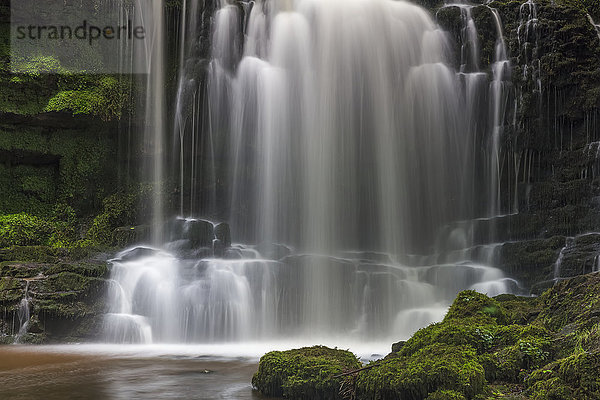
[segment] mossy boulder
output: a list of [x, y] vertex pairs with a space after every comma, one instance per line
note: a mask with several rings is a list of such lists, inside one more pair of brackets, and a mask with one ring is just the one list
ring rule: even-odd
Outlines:
[[458, 294], [445, 317], [443, 321], [458, 320], [462, 320], [466, 318], [472, 318], [484, 322], [490, 322], [505, 323], [507, 319], [503, 309], [502, 309], [497, 301], [481, 293], [471, 290], [467, 290]]
[[348, 351], [333, 349], [321, 346], [317, 346], [285, 351], [276, 351], [265, 354], [261, 359], [257, 373], [253, 376], [252, 383], [253, 387], [267, 396], [284, 397], [292, 399], [340, 399], [339, 391], [342, 378], [335, 376], [348, 371], [360, 368], [361, 364], [355, 356]]
[[431, 325], [416, 332], [411, 339], [407, 341], [398, 353], [403, 356], [409, 356], [414, 354], [421, 349], [433, 343], [441, 343], [454, 346], [469, 345], [480, 354], [490, 349], [494, 343], [494, 333], [497, 328], [493, 325], [480, 324], [472, 320], [459, 321], [455, 320], [451, 320]]
[[395, 346], [387, 357], [371, 364], [373, 368], [360, 374], [354, 388], [359, 399], [405, 399], [450, 398], [461, 398], [470, 399], [488, 395], [492, 389], [488, 384], [501, 382], [510, 385], [522, 385], [527, 375], [553, 360], [557, 353], [554, 333], [538, 322], [541, 302], [535, 299], [504, 294], [494, 299], [473, 291], [462, 291], [456, 298], [444, 320], [421, 329], [400, 346]]
[[532, 297], [518, 296], [510, 294], [503, 294], [494, 298], [501, 306], [503, 308], [507, 324], [514, 324], [523, 325], [534, 321], [541, 311], [541, 302], [539, 297]]
[[375, 362], [374, 367], [360, 375], [356, 383], [357, 398], [366, 399], [384, 400], [391, 399], [422, 400], [431, 395], [439, 399], [442, 391], [452, 391], [470, 400], [483, 392], [485, 387], [485, 372], [483, 366], [478, 362], [476, 350], [470, 346], [457, 346], [435, 343], [421, 349], [409, 356], [399, 355]]

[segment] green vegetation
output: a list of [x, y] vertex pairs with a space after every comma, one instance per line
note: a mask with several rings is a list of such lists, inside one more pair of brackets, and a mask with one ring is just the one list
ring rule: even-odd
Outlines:
[[[104, 207], [103, 212], [95, 218], [86, 236], [87, 241], [95, 245], [108, 246], [122, 246], [126, 245], [133, 239], [138, 239], [146, 233], [143, 227], [135, 227], [137, 221], [140, 216], [143, 217], [147, 214], [144, 207], [149, 201], [150, 187], [143, 187], [136, 192], [130, 193], [116, 193], [106, 198], [103, 203]], [[127, 229], [116, 229], [123, 227]]]
[[[507, 295], [491, 298], [473, 291], [464, 291], [459, 294], [442, 322], [425, 327], [383, 359], [371, 362], [366, 369], [358, 372], [355, 379], [344, 381], [345, 393], [357, 399], [372, 400], [403, 399], [409, 400], [436, 399], [530, 399], [543, 400], [566, 399], [595, 399], [600, 397], [600, 379], [597, 374], [600, 364], [600, 274], [590, 274], [561, 282], [538, 298], [530, 298]], [[299, 398], [327, 382], [329, 390], [334, 390], [330, 380], [340, 369], [335, 370], [308, 368], [319, 364], [312, 361], [306, 348], [289, 352], [273, 352], [264, 356], [252, 384], [260, 391], [269, 395]], [[288, 375], [303, 374], [312, 378], [304, 380], [303, 391], [285, 391]]]
[[282, 396], [292, 399], [340, 399], [339, 389], [342, 378], [334, 378], [334, 376], [350, 370], [360, 368], [361, 364], [353, 354], [347, 351], [320, 346], [286, 351], [276, 351], [268, 353], [261, 358], [258, 371], [252, 379], [253, 386], [265, 395], [272, 396]]
[[22, 213], [18, 214], [0, 216], [0, 247], [8, 247], [14, 245], [20, 246], [41, 245], [48, 245], [51, 237], [55, 230], [53, 226], [40, 218]]
[[[128, 105], [128, 94], [130, 81], [121, 77], [109, 76], [101, 76], [90, 79], [89, 76], [63, 77], [59, 83], [60, 91], [50, 98], [44, 111], [48, 112], [53, 111], [58, 112], [65, 111], [70, 112], [74, 115], [82, 114], [96, 116], [106, 121], [118, 119], [122, 116], [123, 111]], [[78, 84], [79, 88], [73, 89]]]

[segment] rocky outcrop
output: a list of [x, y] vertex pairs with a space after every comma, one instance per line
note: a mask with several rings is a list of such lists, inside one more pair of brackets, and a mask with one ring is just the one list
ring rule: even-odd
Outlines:
[[101, 333], [102, 315], [105, 311], [104, 298], [107, 291], [107, 277], [108, 269], [105, 256], [82, 249], [70, 251], [45, 247], [14, 247], [0, 251], [0, 306], [3, 310], [0, 320], [0, 343], [42, 343], [90, 341], [99, 337]]

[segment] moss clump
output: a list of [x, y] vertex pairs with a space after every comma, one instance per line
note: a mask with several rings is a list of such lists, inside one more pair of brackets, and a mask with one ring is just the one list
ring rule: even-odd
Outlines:
[[29, 215], [24, 213], [0, 216], [0, 248], [7, 247], [15, 245], [20, 246], [43, 245], [49, 244], [51, 236], [55, 232], [55, 228], [50, 223], [35, 216]]
[[593, 353], [582, 353], [565, 358], [549, 364], [533, 373], [526, 381], [527, 393], [535, 400], [570, 399], [577, 399], [588, 400], [600, 398], [600, 377], [597, 372], [600, 368], [600, 353], [597, 352]]
[[424, 399], [437, 391], [450, 390], [470, 399], [483, 392], [485, 385], [485, 373], [482, 365], [478, 362], [476, 351], [470, 346], [457, 346], [435, 343], [421, 349], [409, 356], [400, 355], [380, 361], [370, 370], [360, 375], [356, 383], [358, 398], [382, 400], [392, 399], [419, 400]]
[[538, 297], [526, 297], [504, 294], [505, 295], [496, 296], [495, 299], [501, 306], [503, 308], [507, 324], [519, 324], [521, 325], [529, 323], [536, 319], [541, 311], [541, 302]]
[[485, 322], [490, 322], [505, 323], [507, 319], [503, 310], [497, 301], [485, 295], [472, 290], [468, 290], [460, 293], [454, 301], [447, 314], [444, 321], [457, 320], [468, 318], [476, 319]]
[[435, 343], [442, 343], [455, 346], [465, 345], [469, 345], [480, 354], [490, 349], [494, 344], [496, 327], [493, 325], [479, 324], [475, 321], [470, 320], [464, 321], [449, 320], [441, 323], [433, 324], [416, 332], [410, 340], [409, 339], [398, 353], [403, 356], [409, 356], [430, 344]]
[[121, 242], [121, 239], [129, 237], [131, 235], [124, 235], [121, 230], [116, 229], [120, 227], [135, 225], [138, 218], [144, 214], [144, 209], [139, 207], [150, 192], [148, 188], [143, 188], [136, 192], [122, 193], [117, 193], [106, 198], [103, 203], [104, 207], [103, 212], [95, 218], [86, 236], [89, 242], [97, 245], [106, 246], [113, 246], [126, 244]]
[[592, 327], [600, 322], [600, 274], [590, 274], [563, 281], [544, 293], [541, 297], [543, 308], [539, 316], [538, 320], [551, 330], [559, 331], [570, 326], [570, 331], [581, 331]]
[[[44, 254], [48, 252], [42, 247], [67, 248], [72, 247], [76, 239], [76, 221], [73, 209], [65, 205], [58, 205], [60, 212], [47, 219], [24, 213], [4, 215], [0, 215], [0, 248], [12, 248], [8, 253], [12, 254], [10, 260], [24, 261], [32, 258], [36, 261], [40, 261], [40, 257], [45, 258]], [[30, 254], [16, 255], [17, 250], [23, 250]], [[0, 260], [7, 259], [5, 250], [0, 255]], [[65, 213], [70, 216], [66, 218]], [[54, 253], [51, 257], [57, 256]]]
[[74, 115], [83, 114], [88, 115], [97, 116], [106, 121], [120, 118], [125, 107], [128, 97], [127, 93], [129, 82], [123, 80], [113, 76], [101, 76], [91, 85], [82, 89], [73, 90], [69, 89], [60, 91], [50, 98], [44, 111], [53, 111], [57, 112], [66, 111], [70, 112]]
[[361, 365], [357, 358], [351, 352], [320, 346], [316, 346], [286, 351], [276, 351], [265, 354], [260, 361], [258, 372], [253, 376], [252, 385], [263, 394], [269, 396], [282, 396], [292, 399], [340, 399], [339, 390], [341, 378], [334, 378], [335, 375], [351, 370], [358, 369]]
[[421, 329], [384, 359], [374, 363], [372, 369], [361, 374], [356, 383], [356, 392], [359, 399], [393, 399], [460, 398], [471, 399], [486, 396], [491, 392], [487, 383], [508, 384], [513, 391], [516, 385], [523, 384], [524, 380], [531, 372], [553, 360], [556, 353], [554, 333], [535, 321], [539, 312], [540, 302], [533, 299], [514, 296], [501, 296], [493, 299], [473, 291], [462, 291], [456, 298], [444, 320]]

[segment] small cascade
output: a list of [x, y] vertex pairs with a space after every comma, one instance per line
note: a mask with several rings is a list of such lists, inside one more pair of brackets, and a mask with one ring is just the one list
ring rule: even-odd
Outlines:
[[593, 265], [592, 273], [600, 272], [600, 254], [594, 258]]
[[505, 161], [502, 152], [502, 145], [501, 141], [504, 133], [506, 117], [509, 110], [509, 96], [511, 88], [511, 68], [504, 36], [501, 18], [498, 10], [488, 6], [494, 18], [497, 35], [494, 56], [494, 60], [492, 66], [492, 81], [489, 89], [491, 101], [490, 106], [490, 138], [491, 144], [490, 175], [489, 216], [495, 216], [501, 214], [501, 179], [503, 171], [505, 167]]
[[29, 286], [30, 280], [25, 280], [26, 284], [25, 289], [24, 296], [20, 303], [18, 308], [17, 313], [19, 320], [20, 327], [18, 332], [15, 338], [14, 343], [19, 344], [22, 338], [27, 332], [29, 327], [30, 319], [30, 307]]
[[595, 22], [590, 14], [587, 14], [587, 17], [589, 21], [595, 29], [598, 35], [599, 40], [600, 38], [600, 24], [598, 24]]
[[572, 244], [573, 243], [575, 238], [573, 237], [568, 237], [566, 240], [565, 245], [560, 251], [559, 255], [555, 263], [554, 268], [554, 280], [556, 281], [560, 280], [561, 276], [561, 268], [564, 257], [567, 250]]
[[461, 30], [460, 69], [460, 73], [480, 72], [479, 64], [480, 52], [480, 47], [478, 34], [476, 26], [472, 16], [472, 10], [474, 5], [466, 3], [462, 3], [452, 3], [444, 5], [443, 7], [458, 7], [461, 13], [461, 21], [462, 25]]
[[588, 179], [593, 180], [600, 175], [600, 141], [595, 141], [597, 142], [592, 142], [586, 145], [583, 150], [584, 160], [587, 161], [584, 167], [581, 171], [581, 179]]
[[523, 68], [522, 77], [524, 82], [532, 82], [536, 86], [529, 88], [540, 96], [542, 91], [540, 74], [541, 68], [541, 62], [539, 58], [539, 43], [538, 20], [538, 7], [534, 0], [529, 0], [522, 4], [519, 11], [520, 19], [519, 25], [517, 31], [518, 40], [521, 53], [519, 63]]

